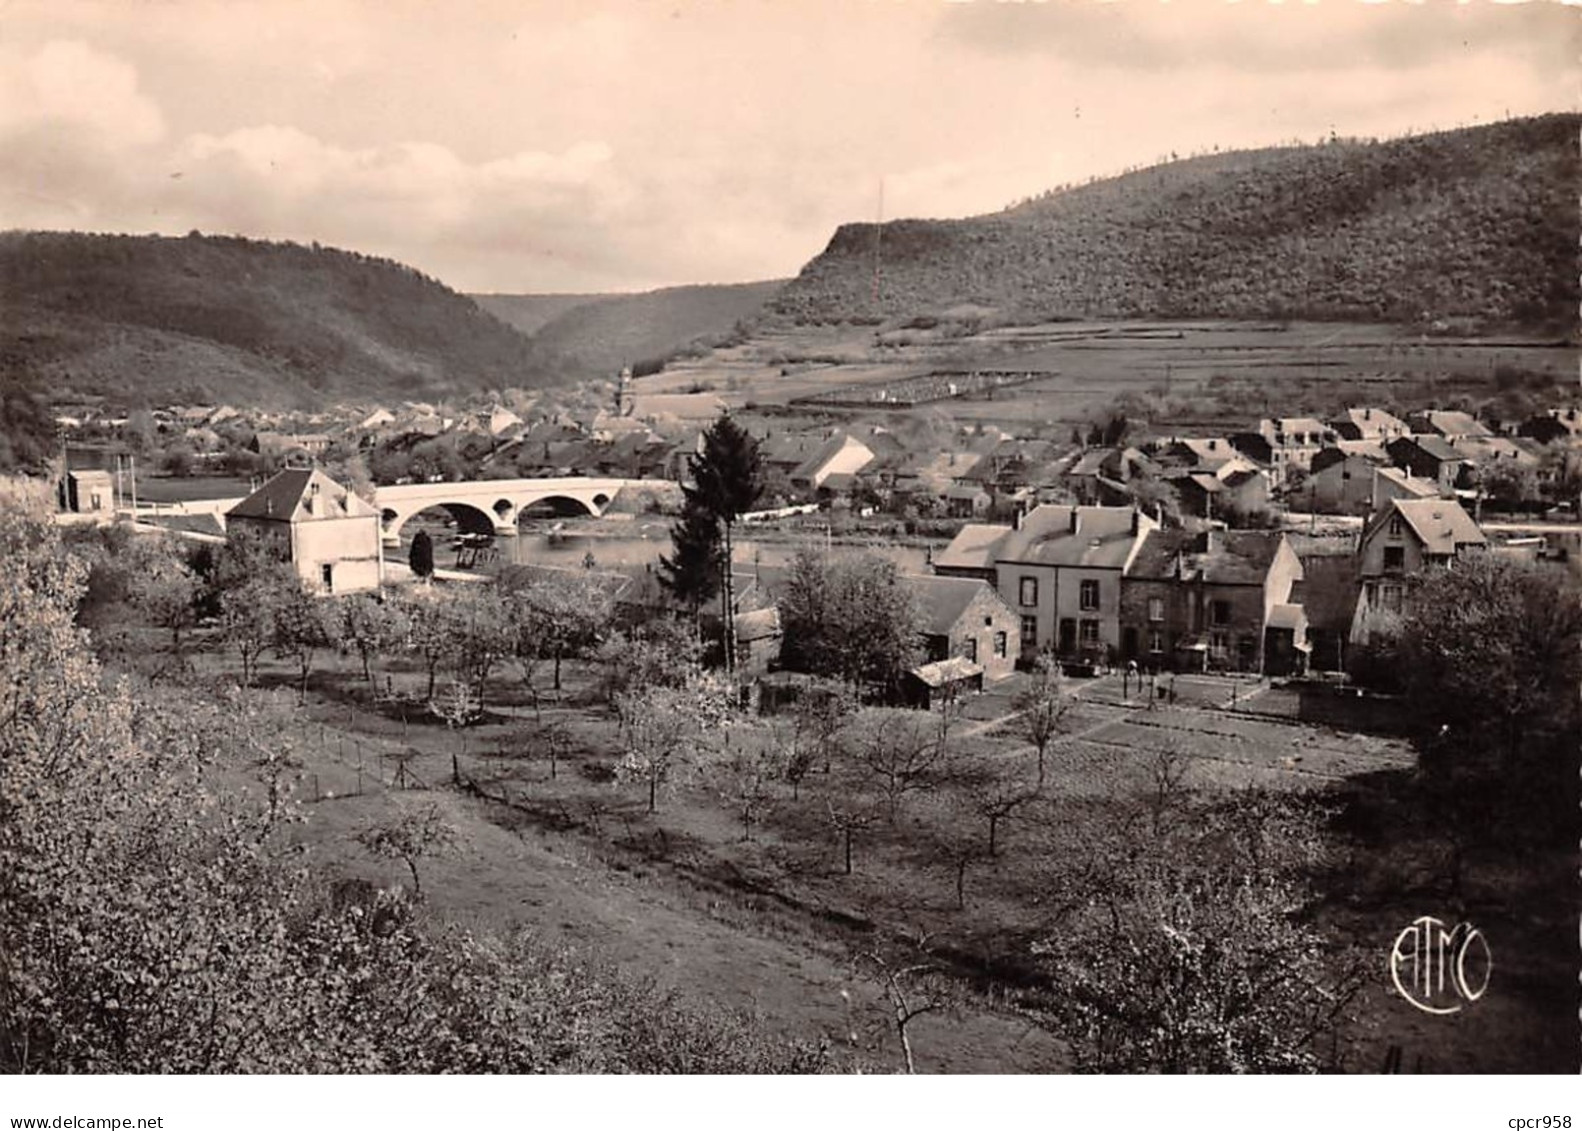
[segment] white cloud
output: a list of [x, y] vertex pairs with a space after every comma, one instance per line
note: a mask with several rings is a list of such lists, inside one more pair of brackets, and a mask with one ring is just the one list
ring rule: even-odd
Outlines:
[[112, 148], [149, 144], [163, 138], [166, 124], [158, 106], [140, 91], [137, 72], [129, 63], [76, 40], [51, 40], [28, 56], [13, 51], [0, 52], [0, 135], [22, 133], [41, 128], [62, 128], [93, 131], [99, 144]]
[[131, 6], [109, 0], [6, 0], [6, 46], [0, 48], [0, 226], [70, 226], [133, 231], [226, 231], [339, 245], [400, 259], [467, 289], [623, 289], [690, 281], [730, 281], [791, 273], [822, 248], [839, 223], [873, 219], [882, 176], [886, 216], [949, 216], [995, 210], [1027, 195], [1171, 153], [1340, 134], [1387, 134], [1566, 107], [1573, 101], [1578, 24], [1544, 11], [1374, 14], [1337, 4], [1269, 15], [1262, 6], [1042, 4], [720, 4], [707, 0], [636, 4], [613, 0], [474, 0], [464, 7], [349, 0], [178, 0]]

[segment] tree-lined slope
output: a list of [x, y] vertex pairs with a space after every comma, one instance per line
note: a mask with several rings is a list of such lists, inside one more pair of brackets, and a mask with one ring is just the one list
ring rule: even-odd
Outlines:
[[565, 356], [601, 372], [617, 371], [624, 365], [661, 360], [697, 342], [711, 343], [730, 334], [738, 321], [754, 317], [784, 285], [784, 280], [738, 284], [679, 286], [639, 294], [610, 296], [575, 306], [541, 326], [533, 339], [544, 349]]
[[[1049, 194], [993, 215], [957, 220], [845, 225], [768, 307], [778, 317], [806, 321], [935, 313], [965, 301], [993, 307], [1012, 320], [1079, 317], [1292, 317], [1403, 322], [1467, 317], [1491, 324], [1571, 326], [1578, 305], [1577, 252], [1578, 115], [1555, 115], [1382, 142], [1347, 141], [1192, 158]], [[880, 270], [879, 299], [874, 301], [875, 262]]]
[[511, 386], [534, 386], [577, 374], [476, 303], [404, 265], [340, 250], [195, 234], [184, 238], [13, 232], [0, 235], [0, 372], [43, 379], [55, 388], [151, 401], [166, 399], [310, 405], [344, 397], [397, 398]]

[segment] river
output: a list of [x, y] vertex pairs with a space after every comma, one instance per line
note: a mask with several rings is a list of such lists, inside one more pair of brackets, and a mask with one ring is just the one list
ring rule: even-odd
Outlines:
[[[671, 551], [670, 521], [642, 516], [631, 520], [567, 520], [555, 536], [540, 528], [524, 528], [519, 534], [496, 539], [501, 562], [558, 566], [572, 568], [586, 565], [590, 554], [594, 568], [613, 568], [657, 564], [659, 557]], [[852, 544], [839, 541], [828, 542], [825, 534], [811, 528], [803, 540], [778, 537], [766, 540], [737, 536], [733, 544], [733, 560], [743, 566], [779, 566], [788, 563], [802, 545], [828, 545], [836, 552], [871, 551], [896, 562], [904, 573], [928, 573], [928, 551], [918, 546], [890, 544]], [[437, 564], [446, 569], [454, 562], [449, 539], [435, 532]], [[387, 550], [390, 557], [407, 552]]]

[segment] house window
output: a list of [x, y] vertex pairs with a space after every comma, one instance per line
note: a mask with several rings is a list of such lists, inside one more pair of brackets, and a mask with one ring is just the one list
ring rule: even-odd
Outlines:
[[1160, 597], [1150, 597], [1148, 600], [1148, 620], [1151, 622], [1162, 622], [1164, 619], [1164, 598]]
[[1162, 630], [1155, 628], [1148, 630], [1148, 638], [1149, 652], [1153, 654], [1161, 654], [1164, 650], [1164, 640]]
[[1020, 618], [1020, 636], [1024, 645], [1029, 647], [1036, 646], [1038, 633], [1038, 622], [1036, 616], [1025, 615]]
[[1024, 606], [1035, 606], [1038, 602], [1038, 579], [1033, 577], [1024, 577], [1020, 579], [1019, 592], [1019, 603]]
[[1079, 626], [1079, 640], [1084, 647], [1096, 645], [1100, 642], [1099, 623], [1098, 619], [1081, 619]]
[[968, 638], [964, 643], [964, 655], [966, 659], [972, 662], [976, 662], [978, 658], [978, 643], [976, 638]]
[[1003, 658], [1007, 657], [1008, 645], [1007, 633], [1002, 631], [996, 631], [993, 636], [993, 653], [996, 658]]
[[1389, 523], [1388, 532], [1388, 536], [1392, 538], [1398, 538], [1402, 537], [1404, 529], [1404, 525], [1399, 513], [1392, 515]]
[[1079, 596], [1079, 602], [1081, 610], [1090, 611], [1096, 610], [1100, 607], [1099, 590], [1099, 582], [1094, 578], [1080, 581]]
[[1210, 650], [1212, 655], [1218, 658], [1224, 657], [1228, 653], [1229, 638], [1227, 633], [1223, 631], [1213, 631], [1210, 635]]
[[321, 564], [321, 582], [326, 592], [333, 592], [333, 565], [330, 563]]
[[1385, 546], [1383, 550], [1383, 561], [1384, 569], [1388, 572], [1400, 572], [1404, 570], [1405, 559], [1404, 546]]
[[1393, 612], [1400, 612], [1402, 608], [1402, 586], [1394, 584], [1386, 584], [1381, 587], [1380, 591], [1382, 604], [1387, 609]]
[[1230, 623], [1230, 602], [1223, 600], [1216, 600], [1211, 602], [1210, 609], [1210, 623], [1214, 625], [1224, 625]]

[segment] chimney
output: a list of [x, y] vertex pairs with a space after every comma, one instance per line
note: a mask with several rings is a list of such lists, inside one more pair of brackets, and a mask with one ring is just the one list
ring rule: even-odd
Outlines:
[[1365, 407], [1363, 410], [1363, 420], [1371, 420], [1371, 407]]
[[1140, 511], [1134, 506], [1132, 510], [1130, 525], [1130, 534], [1135, 535], [1139, 532], [1140, 518]]
[[1013, 514], [1013, 530], [1020, 531], [1022, 528], [1025, 515], [1025, 506], [1019, 503]]
[[1072, 506], [1070, 513], [1069, 530], [1070, 534], [1075, 535], [1080, 529], [1080, 515], [1078, 506]]

